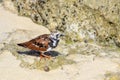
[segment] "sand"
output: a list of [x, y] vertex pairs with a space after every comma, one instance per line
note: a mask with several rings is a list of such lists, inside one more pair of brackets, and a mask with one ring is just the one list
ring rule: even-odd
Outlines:
[[[94, 61], [93, 58], [95, 56], [84, 56], [79, 54], [77, 55], [73, 55], [72, 58], [78, 62], [75, 64], [69, 65], [65, 65], [54, 70], [50, 70], [49, 72], [42, 71], [34, 69], [33, 70], [25, 68], [20, 67], [20, 61], [14, 56], [13, 56], [11, 52], [7, 50], [6, 50], [1, 53], [3, 54], [0, 54], [0, 80], [103, 80], [104, 76], [105, 73], [106, 75], [106, 72], [116, 72], [120, 69], [118, 69], [118, 64], [115, 62], [113, 61], [115, 60], [119, 61], [119, 59], [114, 59], [102, 57], [96, 57]], [[7, 32], [11, 32], [15, 30], [19, 30], [19, 29], [37, 32], [39, 32], [39, 34], [37, 35], [48, 33], [50, 33], [48, 29], [43, 26], [38, 25], [32, 22], [32, 20], [28, 18], [19, 16], [8, 11], [7, 11], [2, 7], [0, 7], [0, 36], [2, 36], [2, 33]]]

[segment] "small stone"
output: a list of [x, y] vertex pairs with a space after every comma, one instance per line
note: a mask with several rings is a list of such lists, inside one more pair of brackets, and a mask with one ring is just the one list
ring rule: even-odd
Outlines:
[[50, 69], [48, 66], [45, 66], [44, 68], [44, 72], [45, 71], [47, 72], [51, 70]]
[[83, 41], [86, 43], [88, 43], [88, 41], [86, 40]]

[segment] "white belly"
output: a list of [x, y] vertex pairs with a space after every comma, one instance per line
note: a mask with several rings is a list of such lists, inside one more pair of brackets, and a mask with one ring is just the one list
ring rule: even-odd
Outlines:
[[52, 49], [50, 46], [47, 50], [47, 51], [51, 51]]
[[58, 41], [53, 40], [53, 46], [56, 46], [57, 42]]

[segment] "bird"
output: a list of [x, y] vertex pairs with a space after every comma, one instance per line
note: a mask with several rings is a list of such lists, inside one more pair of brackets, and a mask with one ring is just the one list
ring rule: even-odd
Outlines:
[[40, 53], [40, 59], [45, 58], [51, 59], [49, 58], [51, 58], [50, 54], [49, 56], [44, 54], [44, 53], [52, 50], [52, 49], [57, 47], [61, 37], [65, 35], [59, 32], [53, 32], [50, 34], [43, 34], [39, 36], [37, 36], [37, 37], [30, 40], [22, 43], [20, 43], [16, 44], [22, 47], [28, 48], [32, 50], [39, 51]]

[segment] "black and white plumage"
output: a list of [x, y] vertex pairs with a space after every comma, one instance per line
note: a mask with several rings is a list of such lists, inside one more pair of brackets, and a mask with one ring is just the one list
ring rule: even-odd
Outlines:
[[45, 34], [41, 35], [29, 41], [23, 43], [17, 44], [20, 46], [34, 50], [39, 51], [41, 53], [40, 57], [45, 57], [49, 58], [50, 57], [46, 55], [43, 53], [51, 50], [54, 48], [56, 48], [59, 42], [61, 36], [63, 36], [63, 34], [56, 32], [57, 33]]

